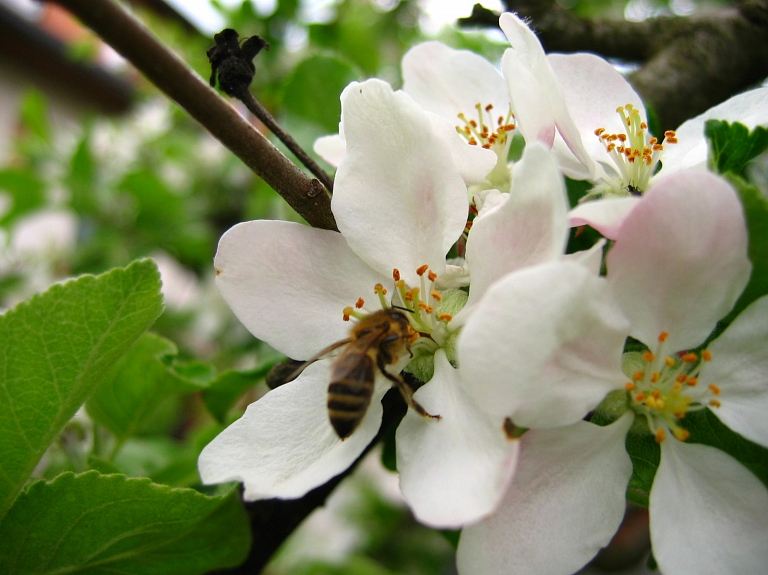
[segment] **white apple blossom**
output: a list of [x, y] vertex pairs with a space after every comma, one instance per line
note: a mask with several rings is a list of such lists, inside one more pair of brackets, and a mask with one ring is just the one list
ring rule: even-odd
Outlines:
[[[446, 268], [445, 255], [465, 229], [468, 207], [467, 191], [446, 144], [432, 131], [426, 113], [404, 92], [393, 92], [385, 82], [371, 80], [352, 84], [342, 94], [342, 117], [346, 139], [346, 152], [337, 173], [332, 208], [341, 234], [280, 221], [255, 221], [237, 225], [222, 236], [215, 262], [219, 290], [236, 315], [253, 334], [292, 358], [307, 359], [325, 347], [348, 336], [351, 324], [343, 322], [343, 314], [359, 317], [379, 304], [390, 306], [389, 293], [397, 304], [415, 311], [408, 316], [422, 337], [411, 347], [444, 345], [451, 334], [446, 325], [451, 317], [438, 314], [441, 296], [433, 282]], [[198, 462], [203, 482], [243, 481], [246, 499], [297, 498], [348, 468], [377, 434], [382, 417], [381, 397], [391, 385], [378, 374], [371, 404], [361, 424], [349, 438], [341, 441], [331, 426], [326, 408], [330, 360], [321, 360], [310, 366], [295, 380], [267, 393], [203, 450]], [[517, 445], [467, 402], [455, 400], [452, 368], [440, 351], [435, 377], [421, 389], [441, 396], [429, 408], [442, 419], [421, 419], [428, 424], [398, 433], [401, 479], [405, 497], [426, 523], [456, 526], [488, 514], [503, 494], [516, 462]], [[442, 434], [451, 439], [461, 434], [469, 444], [463, 447], [442, 440], [445, 452], [432, 450], [412, 463], [430, 470], [444, 469], [451, 475], [433, 491], [442, 494], [439, 505], [420, 504], [420, 485], [435, 480], [435, 470], [422, 477], [410, 471], [407, 443], [420, 444]], [[410, 359], [407, 355], [391, 369], [398, 373]], [[366, 293], [374, 296], [373, 306], [361, 300]], [[475, 455], [478, 448], [488, 455], [480, 462]], [[450, 509], [446, 501], [464, 502]], [[350, 308], [356, 300], [362, 309]]]
[[[684, 443], [688, 434], [679, 420], [690, 410], [709, 409], [731, 428], [759, 445], [768, 446], [768, 428], [764, 416], [768, 407], [768, 357], [764, 344], [768, 335], [768, 296], [753, 302], [701, 355], [685, 351], [703, 343], [719, 319], [729, 312], [747, 282], [751, 266], [746, 256], [747, 238], [740, 202], [726, 181], [705, 172], [679, 172], [659, 179], [623, 222], [607, 261], [607, 280], [632, 325], [630, 335], [648, 345], [649, 351], [627, 362], [636, 364], [626, 388], [626, 412], [615, 423], [603, 428], [579, 420], [571, 425], [532, 430], [522, 437], [519, 468], [499, 509], [489, 518], [462, 531], [457, 560], [460, 573], [569, 575], [590, 560], [611, 538], [622, 518], [625, 491], [631, 471], [623, 443], [635, 413], [636, 424], [650, 430], [661, 445], [661, 458], [650, 495], [650, 527], [654, 555], [664, 575], [695, 573], [763, 573], [768, 560], [768, 491], [758, 479], [731, 456], [710, 446]], [[581, 389], [587, 394], [594, 383], [581, 381], [582, 368], [565, 365], [574, 372], [571, 386], [541, 388], [533, 398], [526, 382], [515, 382], [514, 400], [505, 407], [510, 414], [516, 406], [538, 426], [561, 422], [589, 408], [577, 403]], [[542, 403], [549, 408], [536, 413], [534, 408]]]

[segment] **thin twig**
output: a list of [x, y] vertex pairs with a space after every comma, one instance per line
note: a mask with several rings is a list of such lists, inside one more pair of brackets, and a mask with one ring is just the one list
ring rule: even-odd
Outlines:
[[259, 102], [255, 98], [248, 90], [240, 90], [236, 96], [247, 108], [252, 113], [276, 135], [285, 145], [303, 164], [329, 191], [333, 191], [333, 180], [300, 146], [288, 133], [284, 131], [267, 109]]
[[259, 132], [239, 113], [176, 55], [160, 42], [134, 17], [112, 0], [55, 0], [71, 12], [129, 61], [155, 85], [180, 105], [277, 192], [313, 227], [338, 230], [330, 207], [330, 198], [319, 181], [306, 175]]

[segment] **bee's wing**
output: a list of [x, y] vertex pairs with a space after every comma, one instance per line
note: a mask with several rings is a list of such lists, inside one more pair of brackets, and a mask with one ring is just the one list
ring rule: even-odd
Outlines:
[[334, 343], [325, 348], [309, 359], [304, 362], [285, 379], [286, 383], [295, 379], [311, 364], [325, 357], [332, 352], [341, 347], [350, 343], [351, 339], [348, 338]]

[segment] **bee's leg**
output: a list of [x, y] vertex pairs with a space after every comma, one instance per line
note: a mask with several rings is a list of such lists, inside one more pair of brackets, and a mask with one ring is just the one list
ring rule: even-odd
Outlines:
[[413, 397], [413, 391], [409, 385], [401, 378], [390, 373], [385, 369], [385, 365], [382, 361], [378, 361], [378, 366], [381, 372], [391, 381], [392, 381], [400, 392], [407, 405], [423, 417], [437, 419], [437, 420], [441, 419], [441, 415], [433, 415], [427, 412], [425, 408], [418, 403]]

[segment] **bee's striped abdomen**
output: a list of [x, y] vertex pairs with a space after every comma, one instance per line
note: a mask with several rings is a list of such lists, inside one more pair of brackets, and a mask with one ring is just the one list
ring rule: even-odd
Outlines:
[[340, 356], [332, 367], [330, 384], [328, 390], [328, 411], [331, 424], [341, 439], [349, 437], [359, 424], [365, 414], [370, 403], [374, 388], [375, 375], [374, 371], [375, 367], [372, 359], [367, 353], [353, 357], [349, 356]]

